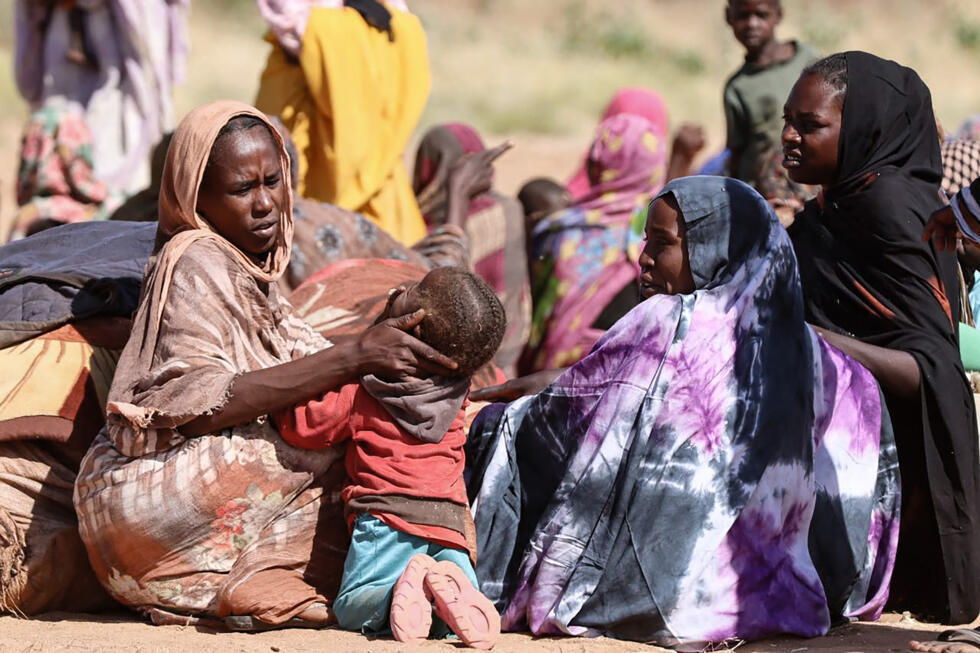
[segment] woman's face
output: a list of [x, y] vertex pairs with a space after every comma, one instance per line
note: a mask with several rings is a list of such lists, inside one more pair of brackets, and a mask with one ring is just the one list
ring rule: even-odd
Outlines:
[[798, 183], [827, 186], [836, 181], [838, 166], [838, 147], [841, 128], [842, 102], [838, 92], [817, 75], [807, 75], [799, 79], [794, 86], [784, 108], [784, 127], [782, 133], [783, 155], [783, 166], [791, 180]]
[[649, 212], [646, 224], [646, 242], [639, 259], [641, 270], [639, 281], [641, 293], [645, 299], [660, 294], [686, 294], [694, 291], [695, 287], [688, 254], [686, 234], [686, 226], [676, 202], [670, 194], [654, 202]]
[[214, 143], [198, 196], [197, 211], [225, 238], [246, 254], [256, 257], [266, 254], [273, 248], [279, 234], [280, 218], [287, 196], [283, 182], [279, 151], [272, 137], [265, 128], [255, 127], [226, 134]]

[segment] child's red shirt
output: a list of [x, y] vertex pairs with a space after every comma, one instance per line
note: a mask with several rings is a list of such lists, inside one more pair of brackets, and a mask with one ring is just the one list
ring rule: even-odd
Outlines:
[[368, 512], [395, 529], [448, 547], [470, 550], [465, 535], [472, 526], [463, 476], [464, 462], [464, 405], [441, 441], [436, 443], [423, 442], [399, 427], [381, 404], [356, 382], [311, 401], [277, 413], [273, 417], [283, 439], [294, 447], [320, 449], [350, 440], [345, 459], [349, 480], [341, 494], [347, 508], [349, 528], [358, 514]]

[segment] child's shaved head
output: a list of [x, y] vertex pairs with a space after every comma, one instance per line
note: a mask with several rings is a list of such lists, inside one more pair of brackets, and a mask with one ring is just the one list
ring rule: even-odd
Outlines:
[[459, 364], [458, 372], [460, 376], [470, 375], [493, 358], [502, 340], [506, 326], [506, 320], [503, 307], [492, 289], [481, 279], [473, 273], [458, 267], [442, 267], [429, 272], [419, 283], [414, 292], [421, 308], [427, 312], [419, 327], [419, 338]]

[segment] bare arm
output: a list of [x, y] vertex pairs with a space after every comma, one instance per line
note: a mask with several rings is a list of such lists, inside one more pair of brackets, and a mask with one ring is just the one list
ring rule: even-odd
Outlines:
[[349, 339], [309, 356], [275, 366], [242, 374], [232, 382], [226, 403], [213, 413], [195, 418], [178, 429], [183, 435], [193, 437], [215, 432], [234, 425], [248, 422], [259, 417], [309, 399], [368, 373], [395, 376], [415, 373], [420, 370], [433, 374], [448, 375], [457, 367], [456, 363], [406, 332], [418, 324], [424, 316], [424, 310], [412, 314], [386, 320], [369, 328], [356, 339]]
[[568, 368], [556, 368], [537, 372], [529, 375], [506, 381], [502, 384], [474, 391], [470, 395], [470, 399], [474, 401], [511, 401], [526, 395], [535, 394], [543, 390], [562, 374]]
[[904, 398], [913, 398], [917, 396], [921, 385], [921, 372], [918, 364], [912, 355], [906, 352], [873, 345], [811, 325], [814, 330], [827, 342], [853, 358], [868, 369], [886, 391]]

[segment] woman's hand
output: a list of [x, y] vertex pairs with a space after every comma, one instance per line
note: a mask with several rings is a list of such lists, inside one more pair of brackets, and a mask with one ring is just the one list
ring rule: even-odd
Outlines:
[[543, 390], [555, 380], [567, 368], [544, 370], [536, 373], [510, 380], [502, 384], [485, 388], [471, 392], [469, 396], [472, 401], [511, 401], [526, 395], [535, 394]]
[[424, 309], [420, 309], [412, 314], [386, 319], [364, 331], [357, 339], [356, 350], [357, 372], [358, 376], [373, 374], [384, 377], [423, 376], [427, 374], [442, 376], [451, 376], [459, 366], [454, 361], [412, 335], [408, 332], [418, 325], [426, 315]]
[[932, 239], [938, 251], [955, 251], [958, 237], [958, 230], [953, 211], [950, 206], [946, 206], [933, 213], [926, 225], [923, 234], [923, 241], [927, 242]]
[[447, 183], [448, 192], [447, 223], [462, 226], [468, 211], [470, 199], [491, 189], [493, 174], [493, 162], [514, 145], [510, 140], [494, 148], [464, 155], [455, 162], [449, 172]]
[[703, 128], [700, 124], [692, 123], [684, 123], [677, 131], [674, 138], [672, 146], [671, 155], [683, 157], [690, 161], [705, 147], [706, 141]]

